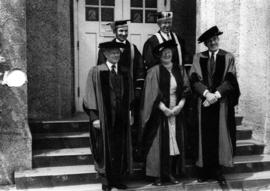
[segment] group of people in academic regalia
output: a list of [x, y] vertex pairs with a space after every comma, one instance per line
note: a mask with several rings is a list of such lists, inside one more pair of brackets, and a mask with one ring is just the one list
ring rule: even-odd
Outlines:
[[[179, 176], [184, 176], [187, 147], [187, 139], [197, 140], [193, 149], [196, 153], [194, 163], [197, 167], [197, 178], [199, 182], [215, 179], [222, 183], [226, 182], [222, 172], [222, 166], [231, 167], [233, 164], [233, 157], [235, 152], [236, 130], [234, 108], [238, 103], [240, 92], [237, 80], [234, 55], [219, 48], [219, 37], [222, 33], [217, 26], [212, 27], [203, 33], [198, 39], [199, 43], [204, 43], [208, 50], [194, 55], [193, 63], [188, 72], [185, 68], [186, 54], [183, 39], [171, 31], [173, 12], [158, 12], [157, 17], [157, 23], [160, 30], [145, 42], [142, 55], [134, 44], [128, 41], [128, 27], [127, 20], [116, 21], [110, 24], [115, 35], [112, 41], [100, 43], [97, 65], [90, 69], [86, 85], [86, 93], [83, 103], [83, 107], [90, 120], [90, 145], [96, 169], [102, 184], [102, 190], [111, 190], [112, 188], [125, 189], [124, 179], [128, 174], [132, 174], [134, 161], [143, 161], [146, 176], [154, 177], [154, 185], [159, 186], [166, 182], [174, 184], [179, 184]], [[189, 128], [187, 122], [189, 108], [185, 106], [191, 101], [195, 102], [192, 116], [195, 123], [195, 128]], [[194, 137], [187, 136], [191, 130], [196, 132]], [[192, 95], [194, 99], [190, 99]]]

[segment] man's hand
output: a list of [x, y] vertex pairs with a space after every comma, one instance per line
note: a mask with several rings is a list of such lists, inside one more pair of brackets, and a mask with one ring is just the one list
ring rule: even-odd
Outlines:
[[100, 129], [100, 120], [96, 120], [92, 122], [94, 128], [99, 129]]
[[206, 100], [211, 104], [215, 103], [218, 99], [217, 98], [215, 95], [215, 94], [208, 92], [207, 91], [205, 98], [206, 96]]
[[203, 103], [204, 108], [205, 107], [209, 107], [211, 105], [206, 99]]

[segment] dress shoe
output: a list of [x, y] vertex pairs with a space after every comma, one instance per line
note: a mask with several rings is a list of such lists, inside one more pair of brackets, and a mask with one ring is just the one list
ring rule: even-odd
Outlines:
[[179, 181], [175, 179], [171, 174], [169, 177], [169, 181], [173, 184], [179, 184]]
[[160, 178], [157, 178], [153, 184], [153, 185], [158, 186], [162, 186], [162, 183]]
[[208, 180], [206, 177], [198, 177], [197, 180], [199, 182], [204, 182]]
[[115, 188], [124, 190], [128, 188], [127, 187], [125, 184], [114, 184], [116, 185], [112, 185], [112, 187], [116, 187]]
[[226, 183], [225, 176], [224, 178], [223, 174], [219, 174], [216, 176], [216, 180], [220, 183], [219, 184], [225, 185]]
[[111, 187], [107, 185], [102, 184], [102, 190], [105, 191], [111, 191]]

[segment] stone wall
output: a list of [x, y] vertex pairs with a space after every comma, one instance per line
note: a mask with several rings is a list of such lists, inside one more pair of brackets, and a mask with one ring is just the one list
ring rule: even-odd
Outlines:
[[29, 118], [32, 119], [59, 119], [71, 115], [74, 105], [74, 89], [73, 69], [71, 44], [72, 42], [71, 38], [72, 27], [71, 22], [72, 16], [70, 6], [71, 1], [67, 0], [27, 0], [27, 50], [29, 87], [28, 92]]
[[[32, 153], [31, 136], [28, 125], [27, 118], [27, 85], [17, 88], [11, 88], [6, 86], [0, 85], [0, 184], [10, 184], [14, 183], [14, 176], [13, 178], [14, 171], [26, 169], [30, 169], [32, 164]], [[8, 69], [19, 68], [26, 72], [27, 65], [26, 62], [26, 29], [25, 0], [0, 0], [0, 36], [1, 34], [0, 43], [0, 55], [6, 58], [6, 62], [0, 64], [1, 72]]]
[[[266, 136], [269, 125], [268, 119], [270, 108], [269, 94], [270, 90], [269, 79], [270, 69], [269, 65], [270, 61], [269, 52], [270, 54], [270, 26], [270, 2], [265, 0], [247, 0], [243, 1], [237, 0], [197, 0], [197, 38], [203, 31], [216, 24], [224, 34], [220, 36], [221, 43], [221, 47], [231, 52], [236, 56], [238, 76], [241, 92], [242, 93], [238, 109], [238, 113], [244, 117], [244, 125], [250, 126], [254, 128], [254, 132], [253, 135], [255, 139], [261, 140], [265, 139], [266, 144], [269, 142], [270, 136]], [[197, 46], [197, 51], [205, 50], [202, 44]]]

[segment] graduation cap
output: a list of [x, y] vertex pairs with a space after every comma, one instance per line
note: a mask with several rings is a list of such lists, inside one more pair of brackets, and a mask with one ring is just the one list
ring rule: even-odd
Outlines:
[[169, 11], [160, 11], [162, 12], [158, 12], [156, 13], [157, 21], [171, 19], [173, 18], [173, 12]]
[[114, 41], [107, 41], [109, 42], [104, 42], [99, 44], [99, 48], [101, 49], [105, 49], [120, 48], [125, 48], [125, 44], [116, 42]]
[[113, 31], [117, 28], [125, 26], [127, 26], [127, 22], [130, 21], [129, 19], [127, 20], [120, 20], [109, 23], [106, 25], [110, 25]]
[[160, 44], [159, 44], [153, 49], [153, 53], [157, 55], [159, 55], [164, 49], [169, 48], [173, 48], [177, 46], [177, 45], [173, 40], [169, 40], [164, 42]]
[[218, 36], [224, 33], [220, 31], [217, 26], [214, 26], [212, 27], [203, 33], [198, 39], [198, 41], [199, 43], [204, 42], [213, 37], [214, 36]]

